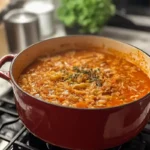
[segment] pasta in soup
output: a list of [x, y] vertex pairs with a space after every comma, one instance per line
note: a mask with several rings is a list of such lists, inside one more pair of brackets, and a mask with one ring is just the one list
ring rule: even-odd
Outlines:
[[28, 93], [40, 99], [51, 103], [65, 106], [69, 107], [82, 108], [103, 108], [116, 106], [121, 105], [135, 101], [147, 94], [150, 90], [150, 80], [146, 74], [135, 65], [117, 56], [95, 50], [82, 50], [78, 51], [70, 51], [57, 55], [38, 58], [35, 62], [25, 69], [18, 79], [18, 83], [21, 88]]

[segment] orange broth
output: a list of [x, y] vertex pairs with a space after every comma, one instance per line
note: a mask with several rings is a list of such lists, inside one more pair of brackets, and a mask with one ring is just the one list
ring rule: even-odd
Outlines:
[[43, 57], [39, 58], [24, 71], [20, 76], [18, 80], [18, 83], [23, 90], [32, 95], [38, 98], [51, 103], [70, 107], [85, 108], [103, 108], [116, 106], [121, 105], [135, 101], [149, 93], [150, 89], [150, 80], [146, 74], [139, 68], [133, 64], [117, 56], [95, 50], [85, 50], [66, 52], [58, 55], [52, 56]]

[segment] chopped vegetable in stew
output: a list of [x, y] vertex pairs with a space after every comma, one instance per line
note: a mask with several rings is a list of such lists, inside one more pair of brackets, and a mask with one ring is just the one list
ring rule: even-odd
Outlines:
[[103, 108], [116, 106], [125, 104], [137, 100], [147, 94], [150, 90], [150, 80], [147, 75], [136, 66], [125, 60], [117, 56], [112, 55], [107, 53], [101, 52], [94, 50], [81, 50], [79, 51], [73, 51], [53, 56], [42, 57], [38, 59], [23, 72], [19, 78], [18, 83], [23, 90], [32, 95], [38, 98], [51, 103], [70, 107], [85, 108]]

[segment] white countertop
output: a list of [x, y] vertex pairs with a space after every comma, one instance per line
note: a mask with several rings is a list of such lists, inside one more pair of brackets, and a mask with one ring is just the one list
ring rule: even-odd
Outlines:
[[112, 38], [117, 40], [122, 41], [129, 44], [133, 45], [141, 49], [150, 54], [150, 32], [146, 32], [134, 30], [125, 29], [123, 28], [109, 27], [105, 27], [101, 34], [100, 35]]

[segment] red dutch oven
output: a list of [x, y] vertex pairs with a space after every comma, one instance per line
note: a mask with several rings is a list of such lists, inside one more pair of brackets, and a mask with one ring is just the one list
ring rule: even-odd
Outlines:
[[142, 70], [150, 76], [150, 57], [139, 49], [124, 43], [114, 40], [102, 37], [94, 36], [66, 36], [47, 40], [36, 44], [29, 47], [20, 53], [16, 55], [8, 55], [3, 57], [0, 61], [0, 67], [7, 61], [12, 61], [9, 72], [0, 71], [0, 77], [7, 80], [11, 83], [14, 92], [16, 105], [20, 118], [29, 131], [39, 138], [51, 144], [61, 147], [70, 149], [74, 149], [93, 150], [111, 148], [126, 142], [127, 141], [138, 134], [143, 128], [146, 124], [149, 118], [150, 112], [150, 94], [145, 95], [144, 97], [138, 100], [131, 103], [115, 107], [98, 109], [91, 109], [71, 108], [63, 106], [52, 104], [41, 100], [30, 95], [21, 89], [17, 84], [17, 80], [23, 70], [29, 65], [38, 57], [47, 54], [55, 54], [66, 50], [81, 49], [88, 49], [92, 48], [103, 49], [112, 53], [121, 54], [123, 53], [125, 58], [139, 65]]

